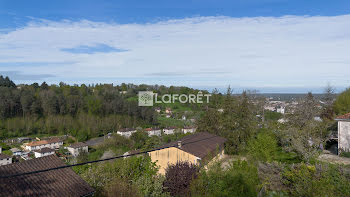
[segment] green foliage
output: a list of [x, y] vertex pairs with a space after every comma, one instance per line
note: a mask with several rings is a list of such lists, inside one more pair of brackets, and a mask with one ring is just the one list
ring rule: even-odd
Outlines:
[[186, 196], [189, 192], [191, 181], [197, 177], [198, 169], [199, 168], [195, 165], [191, 164], [187, 162], [178, 162], [174, 165], [169, 165], [165, 173], [164, 189], [169, 192], [172, 196]]
[[265, 120], [268, 121], [276, 121], [282, 118], [284, 116], [280, 113], [271, 111], [266, 111], [264, 112], [265, 116]]
[[293, 196], [350, 196], [350, 187], [349, 172], [344, 170], [339, 166], [328, 164], [329, 165], [323, 164], [312, 165], [300, 164], [284, 171], [283, 175], [285, 182], [284, 182], [289, 188], [289, 193]]
[[242, 152], [246, 147], [248, 141], [254, 134], [257, 131], [258, 125], [257, 119], [252, 109], [253, 105], [250, 101], [249, 96], [247, 92], [243, 92], [241, 96], [233, 96], [229, 88], [224, 98], [222, 105], [223, 112], [219, 112], [219, 109], [215, 108], [209, 108], [206, 113], [204, 113], [199, 121], [198, 126], [198, 131], [204, 131], [212, 133], [227, 138], [227, 141], [225, 145], [225, 152], [228, 154], [237, 154]]
[[108, 162], [90, 166], [84, 172], [80, 172], [83, 179], [96, 189], [96, 193], [99, 195], [110, 188], [110, 184], [119, 180], [123, 180], [133, 186], [133, 188], [137, 188], [143, 196], [153, 196], [153, 194], [157, 194], [157, 196], [162, 196], [161, 194], [160, 185], [162, 185], [162, 179], [151, 179], [157, 176], [157, 169], [155, 164], [151, 162], [149, 157], [131, 157], [124, 159], [119, 159], [112, 162]]
[[342, 157], [350, 158], [350, 152], [345, 151], [341, 151], [340, 154], [341, 158]]
[[241, 197], [257, 196], [257, 192], [259, 188], [259, 181], [257, 168], [253, 165], [245, 161], [239, 161], [241, 160], [231, 162], [228, 168], [224, 169], [218, 164], [210, 167], [207, 171], [203, 170], [200, 174], [198, 179], [194, 180], [191, 188], [192, 196], [243, 196]]
[[278, 148], [277, 141], [275, 135], [271, 132], [266, 131], [262, 131], [258, 133], [257, 137], [252, 139], [248, 142], [247, 151], [249, 156], [254, 160], [267, 162], [265, 161], [273, 161], [276, 156]]
[[168, 118], [160, 116], [157, 119], [160, 126], [163, 127], [183, 127], [185, 123], [184, 121], [172, 118]]
[[350, 112], [350, 88], [349, 88], [343, 92], [337, 97], [335, 102], [334, 103], [334, 109], [337, 115], [338, 114], [345, 114]]

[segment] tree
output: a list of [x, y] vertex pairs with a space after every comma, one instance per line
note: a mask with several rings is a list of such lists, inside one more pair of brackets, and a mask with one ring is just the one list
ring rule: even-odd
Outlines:
[[350, 88], [348, 88], [337, 97], [335, 102], [334, 103], [334, 109], [336, 114], [340, 115], [345, 114], [350, 112]]
[[335, 113], [333, 108], [333, 104], [335, 97], [335, 88], [328, 84], [325, 88], [323, 96], [323, 98], [322, 98], [324, 102], [322, 111], [321, 115], [322, 119], [334, 120], [333, 119]]
[[165, 173], [165, 180], [163, 184], [165, 191], [169, 192], [172, 196], [187, 196], [190, 187], [191, 181], [197, 177], [198, 170], [197, 166], [194, 165], [187, 162], [178, 162], [174, 165], [169, 165]]
[[309, 92], [305, 98], [299, 102], [291, 119], [292, 120], [291, 122], [293, 125], [298, 127], [302, 129], [303, 127], [307, 125], [307, 123], [315, 118], [319, 113], [318, 103], [317, 102], [311, 92]]
[[248, 141], [247, 151], [253, 160], [261, 161], [266, 162], [270, 162], [275, 158], [277, 151], [278, 147], [276, 138], [273, 133], [272, 133], [268, 131], [262, 131], [257, 134], [257, 137], [252, 139]]

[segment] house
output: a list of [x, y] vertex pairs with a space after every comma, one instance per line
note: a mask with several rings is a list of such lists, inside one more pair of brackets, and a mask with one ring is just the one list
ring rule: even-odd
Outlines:
[[13, 148], [9, 150], [11, 151], [13, 155], [17, 156], [21, 156], [22, 154], [22, 150], [21, 150], [17, 148]]
[[125, 129], [121, 129], [117, 131], [117, 135], [118, 134], [127, 138], [128, 138], [134, 133], [138, 131], [134, 128], [123, 128]]
[[[54, 197], [69, 196], [73, 197], [90, 196], [94, 194], [95, 190], [70, 168], [63, 168], [45, 171], [45, 170], [53, 168], [64, 167], [66, 164], [59, 158], [55, 155], [51, 155], [45, 157], [14, 163], [10, 165], [0, 166], [0, 191], [0, 196], [11, 196], [15, 197], [28, 196], [50, 196]], [[29, 174], [18, 176], [3, 178], [1, 176], [8, 176], [30, 172], [41, 171], [43, 172]]]
[[162, 131], [160, 130], [162, 129], [154, 128], [155, 129], [151, 128], [147, 128], [143, 131], [147, 132], [147, 133], [149, 137], [154, 136], [161, 136]]
[[172, 134], [176, 133], [175, 132], [176, 127], [168, 127], [163, 129], [163, 133], [167, 135]]
[[[0, 147], [0, 166], [10, 164], [12, 163], [12, 157], [5, 154], [2, 154], [2, 147]], [[1, 196], [1, 192], [0, 194]]]
[[35, 141], [25, 144], [25, 149], [29, 151], [32, 151], [41, 149], [47, 147], [45, 148], [57, 149], [61, 146], [63, 145], [63, 140], [62, 140], [58, 138], [54, 138], [46, 140]]
[[155, 110], [155, 112], [160, 113], [161, 111], [162, 110], [158, 107], [156, 107]]
[[82, 142], [77, 142], [79, 143], [75, 143], [68, 147], [67, 146], [67, 150], [75, 157], [78, 156], [81, 151], [88, 152], [88, 145]]
[[334, 120], [338, 121], [338, 155], [342, 151], [350, 152], [350, 113], [348, 113], [343, 115], [336, 117], [336, 119]]
[[165, 170], [169, 164], [175, 164], [180, 161], [184, 162], [188, 162], [197, 165], [204, 165], [209, 162], [214, 160], [215, 158], [220, 159], [224, 156], [224, 143], [227, 139], [205, 132], [200, 132], [195, 134], [186, 136], [178, 141], [171, 142], [160, 147], [160, 150], [153, 151], [148, 153], [151, 158], [152, 162], [156, 162], [156, 164], [160, 167], [159, 172], [161, 174], [165, 174]]
[[55, 154], [55, 150], [50, 148], [44, 147], [46, 148], [44, 148], [37, 150], [34, 151], [35, 158], [38, 158], [51, 155]]
[[278, 113], [284, 114], [285, 112], [285, 107], [283, 106], [279, 106], [281, 105], [275, 107], [275, 111]]
[[189, 127], [184, 127], [182, 130], [182, 131], [184, 134], [189, 133], [194, 133], [196, 130], [196, 128], [188, 126]]
[[168, 114], [172, 114], [172, 112], [171, 108], [167, 107], [166, 108], [165, 113]]

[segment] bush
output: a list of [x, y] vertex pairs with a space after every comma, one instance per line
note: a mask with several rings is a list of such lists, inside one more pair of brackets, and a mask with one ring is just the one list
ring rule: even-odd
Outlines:
[[233, 161], [227, 169], [222, 169], [221, 165], [217, 164], [210, 167], [207, 172], [204, 170], [200, 173], [199, 178], [195, 180], [191, 186], [191, 194], [194, 196], [238, 196], [247, 197], [252, 196], [256, 197], [259, 184], [258, 171], [256, 167], [248, 162], [238, 160], [240, 161]]
[[275, 158], [278, 148], [276, 137], [271, 133], [266, 131], [261, 131], [263, 132], [258, 133], [257, 137], [250, 140], [248, 143], [247, 149], [248, 153], [253, 160], [262, 161], [266, 162], [267, 161], [271, 161]]
[[349, 172], [344, 171], [341, 166], [334, 165], [328, 164], [330, 165], [322, 164], [313, 165], [299, 164], [301, 165], [294, 166], [289, 169], [285, 170], [283, 174], [284, 180], [285, 185], [289, 187], [289, 193], [293, 196], [350, 196], [350, 187]]
[[174, 165], [170, 165], [166, 170], [165, 176], [164, 187], [165, 191], [169, 192], [172, 196], [186, 196], [186, 193], [187, 194], [192, 180], [197, 177], [198, 168], [194, 165], [187, 162], [179, 162]]

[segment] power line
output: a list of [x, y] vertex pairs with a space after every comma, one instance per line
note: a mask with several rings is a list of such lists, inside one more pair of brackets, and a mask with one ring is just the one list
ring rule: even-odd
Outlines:
[[[103, 159], [90, 161], [76, 164], [66, 165], [58, 167], [45, 169], [44, 170], [30, 171], [32, 172], [21, 173], [10, 175], [0, 176], [0, 179], [10, 178], [27, 175], [35, 174], [49, 171], [62, 169], [67, 168], [78, 166], [95, 163], [112, 160], [117, 159], [124, 158], [137, 155], [144, 154], [154, 151], [160, 150], [173, 147], [178, 147], [178, 145], [176, 143], [175, 145], [167, 146], [159, 148], [153, 149], [146, 151], [139, 152], [126, 155], [122, 155], [114, 157]], [[213, 137], [210, 137], [202, 139], [196, 141], [188, 142], [181, 145], [184, 145], [194, 143], [212, 138], [215, 138]]]

